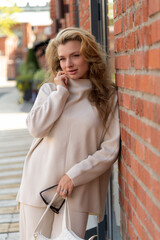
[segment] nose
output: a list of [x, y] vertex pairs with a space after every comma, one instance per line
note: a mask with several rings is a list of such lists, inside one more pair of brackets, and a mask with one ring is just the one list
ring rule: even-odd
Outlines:
[[71, 59], [69, 58], [67, 58], [66, 61], [66, 67], [72, 67], [73, 65], [73, 63]]

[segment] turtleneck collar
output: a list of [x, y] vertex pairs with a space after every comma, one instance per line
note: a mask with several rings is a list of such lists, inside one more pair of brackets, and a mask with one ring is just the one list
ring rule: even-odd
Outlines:
[[92, 85], [91, 81], [88, 79], [76, 79], [78, 80], [69, 79], [68, 83], [68, 87], [71, 94], [72, 90], [74, 94], [74, 92], [76, 92], [85, 91], [91, 89]]
[[70, 95], [71, 98], [75, 100], [79, 100], [85, 96], [89, 95], [88, 94], [88, 91], [92, 88], [92, 84], [90, 80], [91, 79], [76, 79], [78, 80], [69, 79], [68, 82], [68, 88]]

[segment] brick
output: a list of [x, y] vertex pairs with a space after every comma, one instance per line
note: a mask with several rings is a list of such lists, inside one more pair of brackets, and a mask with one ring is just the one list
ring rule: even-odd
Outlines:
[[121, 123], [126, 126], [129, 126], [129, 118], [128, 113], [126, 113], [123, 111], [119, 110], [120, 118]]
[[116, 56], [116, 62], [115, 63], [116, 69], [125, 69], [123, 70], [127, 69], [125, 70], [129, 69], [129, 56], [127, 55], [124, 55], [120, 56]]
[[123, 87], [124, 83], [122, 82], [124, 82], [124, 78], [123, 74], [120, 74], [116, 73], [115, 77], [116, 75], [116, 82], [117, 86]]
[[133, 151], [134, 153], [135, 151], [135, 140], [126, 130], [121, 127], [121, 138], [122, 142], [124, 142], [126, 146], [127, 147]]
[[154, 153], [149, 149], [146, 147], [145, 148], [145, 161], [148, 166], [159, 176], [160, 176], [160, 168], [157, 168], [157, 167], [159, 163], [159, 156]]
[[127, 9], [131, 7], [134, 3], [134, 0], [128, 0], [127, 3]]
[[160, 41], [160, 30], [159, 32], [160, 26], [160, 20], [157, 21], [153, 23], [152, 22], [151, 29], [151, 37], [152, 41], [151, 39], [152, 43], [156, 43], [156, 42]]
[[135, 33], [133, 32], [129, 34], [128, 33], [127, 40], [127, 44], [126, 48], [129, 50], [131, 50], [135, 48]]
[[136, 47], [137, 48], [144, 46], [144, 34], [145, 36], [144, 29], [145, 29], [143, 26], [142, 28], [135, 31], [135, 35]]
[[151, 27], [150, 24], [149, 26], [145, 26], [144, 29], [144, 34], [145, 44], [148, 46], [150, 46], [152, 43]]
[[149, 232], [145, 232], [147, 231], [143, 228], [142, 232], [143, 230], [142, 235], [142, 239], [149, 240], [150, 240], [150, 237], [148, 233]]
[[130, 131], [131, 129], [134, 133], [135, 132], [136, 126], [136, 121], [135, 116], [134, 118], [131, 114], [130, 116]]
[[135, 78], [135, 83], [136, 87], [135, 87], [137, 91], [139, 91], [149, 93], [153, 93], [153, 89], [151, 87], [152, 83], [151, 85], [151, 81], [148, 75], [136, 75]]
[[134, 56], [134, 66], [136, 70], [143, 69], [144, 63], [144, 55], [143, 51], [137, 51]]
[[90, 32], [91, 27], [91, 23], [89, 18], [88, 21], [86, 21], [84, 25], [84, 29]]
[[135, 114], [141, 117], [143, 116], [143, 109], [144, 111], [143, 106], [143, 100], [140, 98], [136, 98], [136, 103], [135, 110]]
[[[126, 168], [124, 164], [123, 163], [122, 161], [120, 164], [120, 167], [121, 171], [120, 171], [124, 178], [126, 178]], [[124, 181], [121, 181], [121, 188], [123, 191], [123, 193], [125, 189], [124, 185], [125, 187]]]
[[117, 6], [115, 2], [113, 5], [113, 12], [114, 20], [117, 16], [116, 11]]
[[[132, 176], [132, 173], [131, 175], [129, 171], [126, 171], [126, 178], [127, 182], [131, 189], [134, 189], [134, 176]], [[133, 198], [133, 195], [130, 191], [129, 194], [129, 200], [130, 200], [132, 196]], [[133, 156], [131, 154], [130, 157], [130, 163], [132, 163]], [[136, 202], [132, 202], [135, 203], [131, 205], [135, 208], [133, 209], [136, 209]]]
[[130, 109], [130, 96], [127, 94], [123, 94], [123, 106], [128, 109]]
[[134, 19], [134, 15], [133, 12], [130, 12], [129, 15], [129, 19], [128, 28], [131, 29], [133, 28]]
[[135, 77], [134, 75], [125, 74], [124, 77], [124, 82], [123, 80], [124, 86], [124, 87], [128, 89], [132, 89], [135, 90], [136, 89], [136, 85], [134, 84], [136, 84]]
[[154, 14], [159, 12], [160, 10], [160, 1], [158, 0], [154, 0], [154, 4], [153, 5], [153, 0], [149, 0], [149, 16], [153, 15]]
[[127, 7], [127, 3], [125, 2], [128, 0], [122, 0], [122, 11], [125, 12], [126, 12]]
[[[128, 229], [127, 234], [129, 235], [129, 239], [138, 239], [138, 237], [134, 229], [133, 224], [132, 226], [129, 220], [128, 223], [127, 228], [128, 226], [127, 231]], [[130, 212], [131, 214], [131, 211]]]
[[[143, 208], [139, 203], [136, 198], [132, 198], [134, 199], [130, 199], [131, 203], [132, 206], [132, 201], [136, 201], [136, 210], [137, 214], [141, 221], [147, 229], [152, 237], [154, 237], [155, 237], [157, 233], [159, 237], [159, 234], [153, 223], [151, 215], [146, 213], [146, 212]], [[135, 181], [135, 185], [136, 184], [135, 187], [136, 190], [138, 186], [139, 185], [137, 181]], [[138, 196], [137, 190], [136, 192], [135, 191], [135, 195], [137, 193]], [[149, 209], [149, 211], [153, 210], [151, 209], [153, 208]], [[139, 191], [141, 190], [140, 188]], [[135, 204], [134, 202], [133, 204]], [[156, 238], [152, 238], [154, 239]]]
[[143, 106], [143, 112], [142, 116], [149, 119], [150, 120], [158, 124], [160, 124], [160, 118], [159, 114], [160, 110], [160, 104], [146, 101], [144, 101], [142, 102]]
[[[131, 166], [131, 157], [128, 150], [127, 149], [123, 144], [122, 146], [122, 158], [123, 158], [126, 165], [128, 165], [126, 166], [130, 168]], [[127, 172], [126, 174], [126, 179], [127, 177]]]
[[149, 12], [149, 6], [148, 8], [149, 4], [148, 6], [148, 0], [143, 0], [142, 5], [142, 10], [143, 22], [146, 22], [148, 20]]
[[155, 128], [151, 127], [151, 133], [150, 140], [152, 145], [159, 150], [160, 150], [160, 146], [159, 142], [160, 136], [160, 130]]
[[160, 209], [153, 201], [152, 206], [152, 214], [153, 218], [159, 227], [160, 227]]
[[121, 15], [122, 13], [122, 7], [121, 0], [118, 0], [117, 5], [117, 16]]
[[144, 161], [144, 158], [145, 154], [144, 149], [145, 149], [143, 144], [137, 140], [136, 141], [136, 153], [137, 157], [143, 161]]
[[89, 9], [90, 4], [89, 0], [85, 0], [84, 5], [84, 11]]
[[134, 67], [134, 60], [135, 62], [134, 54], [131, 54], [130, 57], [130, 61], [131, 67], [135, 68]]
[[[155, 128], [151, 126], [147, 125], [142, 121], [138, 119], [133, 116], [130, 116], [130, 126], [131, 130], [141, 137], [144, 140], [155, 147], [155, 148], [160, 149], [159, 139], [160, 137], [160, 132], [159, 128]], [[121, 103], [123, 107], [124, 106], [123, 99]], [[131, 105], [128, 105], [128, 109], [129, 107]], [[137, 109], [136, 110], [137, 112]]]
[[116, 39], [116, 46], [117, 52], [121, 52], [125, 50], [124, 42], [124, 38], [120, 38]]
[[124, 15], [123, 20], [123, 32], [126, 32], [128, 29], [128, 20], [127, 15], [128, 14]]
[[[132, 167], [135, 166], [137, 167], [137, 161], [132, 158], [135, 161], [134, 166], [132, 163], [131, 169], [133, 169], [133, 172], [131, 175], [128, 170], [127, 173], [126, 178], [125, 180], [131, 189], [133, 190], [134, 194], [129, 190], [129, 188], [127, 189], [128, 193], [127, 192], [128, 199], [135, 211], [137, 208], [137, 202], [135, 201], [135, 197], [136, 195], [136, 200], [139, 200], [143, 205], [150, 215], [152, 215], [152, 202], [153, 202], [148, 194], [135, 178], [135, 168]], [[132, 178], [132, 182], [134, 182], [134, 186], [133, 188], [133, 184], [131, 185], [130, 186], [130, 182], [128, 182], [128, 178]], [[125, 185], [125, 188], [127, 188], [127, 185]], [[133, 177], [132, 175], [133, 174]]]
[[148, 68], [152, 70], [155, 69], [160, 69], [160, 49], [152, 49], [148, 51]]
[[134, 20], [135, 18], [134, 23], [135, 27], [136, 26], [140, 25], [143, 21], [142, 16], [143, 18], [142, 12], [142, 8], [138, 8], [137, 10], [136, 8], [136, 11], [134, 15]]
[[160, 90], [159, 92], [160, 86], [160, 76], [150, 76], [151, 80], [153, 84], [152, 84], [154, 88], [154, 94], [158, 96], [160, 96]]
[[120, 19], [115, 22], [114, 23], [114, 34], [117, 35], [122, 32], [122, 26], [121, 19]]
[[155, 179], [153, 179], [153, 186], [154, 186], [153, 190], [155, 198], [160, 202], [160, 196], [159, 185], [160, 183]]
[[139, 169], [139, 178], [143, 183], [150, 191], [151, 193], [152, 191], [153, 184], [152, 177], [148, 171], [141, 165], [140, 164], [138, 165]]

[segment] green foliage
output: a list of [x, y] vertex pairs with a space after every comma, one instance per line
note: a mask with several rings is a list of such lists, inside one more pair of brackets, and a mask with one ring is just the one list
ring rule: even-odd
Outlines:
[[15, 13], [23, 11], [22, 10], [16, 6], [11, 6], [9, 7], [0, 7], [0, 35], [5, 35], [9, 36], [14, 34], [11, 29], [16, 23], [17, 25], [17, 21], [13, 19], [13, 16], [11, 16]]
[[37, 71], [36, 72], [33, 77], [33, 86], [32, 86], [34, 90], [38, 90], [40, 87], [40, 86], [45, 79], [45, 75], [46, 73], [44, 69], [41, 69]]
[[27, 58], [26, 62], [22, 64], [19, 70], [19, 75], [16, 79], [17, 83], [17, 88], [21, 91], [25, 91], [31, 89], [33, 77], [35, 72], [39, 69], [39, 66], [36, 58], [33, 49], [29, 49], [28, 51]]
[[28, 52], [26, 61], [26, 65], [28, 65], [32, 63], [34, 66], [32, 67], [35, 67], [36, 71], [39, 67], [39, 65], [37, 59], [35, 55], [35, 53], [33, 49], [29, 49]]

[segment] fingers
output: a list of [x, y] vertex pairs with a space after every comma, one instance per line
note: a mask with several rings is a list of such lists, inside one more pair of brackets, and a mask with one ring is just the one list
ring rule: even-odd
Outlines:
[[65, 199], [68, 195], [68, 190], [64, 189], [60, 189], [60, 193], [61, 197]]
[[56, 74], [58, 75], [54, 78], [54, 81], [56, 85], [61, 85], [67, 88], [67, 87], [69, 76], [64, 73], [66, 72], [60, 71]]
[[74, 187], [72, 180], [66, 175], [64, 175], [61, 179], [58, 185], [57, 189], [57, 193], [63, 198], [70, 197]]

